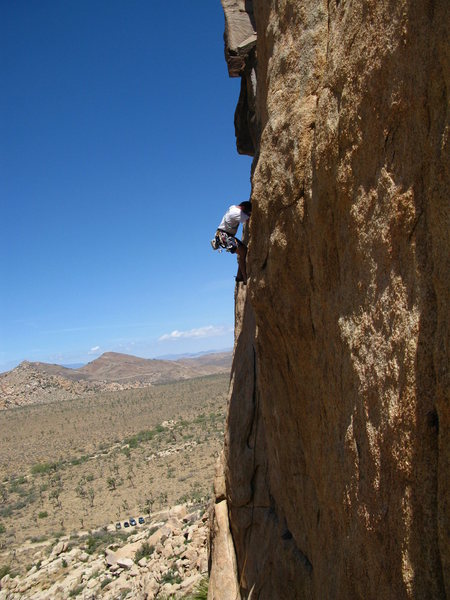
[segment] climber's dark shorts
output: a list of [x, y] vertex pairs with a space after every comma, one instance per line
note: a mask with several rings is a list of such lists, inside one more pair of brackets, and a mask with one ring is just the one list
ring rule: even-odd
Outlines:
[[219, 246], [224, 249], [228, 252], [232, 253], [236, 253], [239, 246], [244, 246], [244, 244], [238, 239], [233, 236], [222, 230], [216, 230], [216, 240]]

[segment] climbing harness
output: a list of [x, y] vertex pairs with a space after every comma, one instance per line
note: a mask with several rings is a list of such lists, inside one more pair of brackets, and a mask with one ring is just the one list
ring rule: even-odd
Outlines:
[[239, 244], [243, 244], [239, 240], [230, 234], [222, 230], [217, 230], [216, 233], [215, 238], [210, 242], [213, 250], [218, 250], [220, 254], [224, 248], [228, 252], [232, 253], [236, 253]]

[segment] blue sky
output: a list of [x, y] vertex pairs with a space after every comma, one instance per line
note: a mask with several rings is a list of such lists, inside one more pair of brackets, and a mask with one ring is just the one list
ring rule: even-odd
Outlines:
[[223, 49], [224, 18], [219, 0], [186, 1], [134, 0], [0, 0], [0, 70], [2, 93], [0, 99], [0, 254], [0, 372], [25, 359], [64, 363], [89, 361], [105, 351], [119, 351], [147, 357], [232, 347], [235, 256], [213, 252], [208, 243], [228, 205], [249, 198], [250, 158], [236, 154], [233, 117], [239, 93], [239, 80], [228, 78]]

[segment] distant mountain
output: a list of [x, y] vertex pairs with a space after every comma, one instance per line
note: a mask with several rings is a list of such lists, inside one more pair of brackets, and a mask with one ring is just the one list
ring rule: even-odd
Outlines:
[[138, 358], [134, 356], [112, 352], [107, 352], [91, 362], [78, 368], [45, 363], [24, 361], [13, 370], [0, 374], [0, 409], [30, 404], [63, 400], [86, 394], [90, 394], [101, 391], [109, 391], [142, 387], [212, 374], [230, 372], [232, 352], [208, 354], [174, 361]]
[[201, 354], [190, 357], [182, 358], [178, 359], [178, 363], [198, 369], [202, 369], [211, 368], [211, 369], [220, 368], [226, 366], [231, 369], [231, 365], [232, 351], [226, 352], [210, 354]]
[[159, 360], [179, 360], [187, 358], [194, 358], [206, 355], [231, 354], [232, 354], [232, 348], [225, 348], [227, 349], [214, 350], [210, 350], [193, 353], [171, 354], [163, 355], [155, 357]]
[[231, 367], [231, 353], [211, 354], [201, 356], [197, 358], [176, 360], [176, 361], [140, 358], [135, 356], [112, 352], [108, 352], [103, 354], [98, 358], [76, 371], [80, 377], [86, 378], [90, 381], [105, 381], [122, 383], [126, 381], [138, 381], [142, 383], [158, 383], [190, 378], [209, 374], [228, 371]]

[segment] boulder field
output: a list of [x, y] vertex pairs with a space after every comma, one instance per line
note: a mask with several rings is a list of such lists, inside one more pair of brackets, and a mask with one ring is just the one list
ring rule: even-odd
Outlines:
[[208, 566], [207, 550], [208, 530], [208, 514], [192, 506], [180, 505], [156, 514], [142, 526], [130, 529], [128, 538], [124, 541], [118, 537], [114, 525], [108, 527], [110, 538], [118, 538], [106, 546], [95, 549], [91, 541], [106, 539], [108, 532], [106, 528], [88, 534], [62, 538], [53, 545], [45, 544], [34, 552], [33, 563], [24, 575], [13, 576], [7, 574], [0, 581], [0, 600], [65, 600], [70, 597], [76, 597], [80, 600], [130, 598], [137, 600], [147, 600], [169, 598], [180, 599], [190, 597], [207, 576]]

